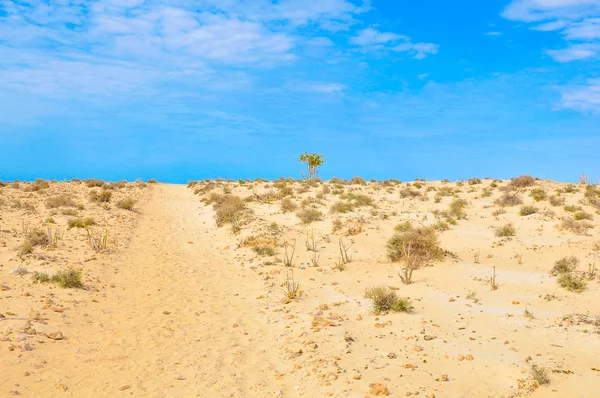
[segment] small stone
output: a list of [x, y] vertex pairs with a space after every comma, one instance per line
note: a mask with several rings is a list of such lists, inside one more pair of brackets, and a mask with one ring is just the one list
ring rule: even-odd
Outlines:
[[186, 380], [186, 377], [180, 375], [175, 378], [178, 380]]
[[463, 361], [465, 358], [465, 356], [463, 355], [459, 355], [457, 359], [460, 361]]
[[475, 358], [470, 354], [468, 354], [465, 359], [468, 361], [471, 361]]
[[451, 302], [455, 302], [456, 300], [452, 297], [447, 301]]
[[424, 338], [424, 340], [428, 341], [432, 340], [436, 338], [435, 336], [427, 335], [426, 335], [422, 338]]
[[419, 346], [415, 346], [413, 350], [417, 352], [421, 352], [423, 349], [423, 347]]
[[443, 374], [442, 376], [441, 374], [440, 380], [445, 382], [449, 381], [448, 375], [447, 374]]
[[165, 315], [168, 315], [172, 313], [169, 311], [163, 311], [164, 316]]
[[287, 304], [291, 303], [292, 300], [287, 297], [283, 297], [280, 301], [281, 304]]
[[362, 375], [354, 375], [353, 378], [355, 380], [360, 380], [362, 379]]
[[396, 354], [392, 352], [390, 353], [388, 353], [387, 356], [389, 359], [393, 359], [397, 358], [397, 354]]
[[327, 304], [320, 304], [319, 307], [320, 310], [329, 310], [329, 308]]
[[234, 328], [238, 328], [239, 326], [240, 325], [236, 323], [231, 326]]
[[122, 386], [118, 389], [121, 391], [129, 390], [132, 387], [129, 385], [125, 385], [123, 386]]
[[514, 305], [518, 305], [521, 303], [518, 301], [512, 301], [512, 304]]
[[387, 396], [389, 395], [389, 391], [386, 386], [380, 383], [372, 383], [368, 386], [370, 387], [369, 394], [376, 396]]

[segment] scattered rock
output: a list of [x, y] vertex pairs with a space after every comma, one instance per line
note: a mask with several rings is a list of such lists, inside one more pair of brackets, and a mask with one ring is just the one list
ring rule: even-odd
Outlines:
[[424, 340], [428, 341], [432, 340], [436, 338], [435, 336], [427, 335], [426, 335], [422, 338], [424, 338]]
[[129, 390], [132, 387], [129, 385], [125, 385], [123, 386], [122, 386], [118, 389], [121, 391]]
[[376, 396], [387, 396], [389, 395], [389, 391], [386, 386], [380, 383], [372, 383], [368, 386], [370, 387], [369, 394]]

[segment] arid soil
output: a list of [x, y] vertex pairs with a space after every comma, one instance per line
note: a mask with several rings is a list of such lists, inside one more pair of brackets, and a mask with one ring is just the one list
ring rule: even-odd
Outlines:
[[[180, 185], [87, 181], [7, 184], [0, 188], [0, 396], [149, 397], [406, 397], [600, 397], [600, 278], [594, 267], [600, 267], [600, 186], [535, 180], [447, 182], [366, 182], [357, 178], [351, 181], [203, 181]], [[400, 279], [408, 260], [389, 257], [388, 240], [422, 227], [431, 227], [440, 254], [420, 262], [409, 285]], [[379, 285], [413, 306], [408, 312], [376, 311], [365, 290]], [[573, 256], [568, 272], [556, 272], [555, 262]], [[288, 290], [299, 284], [295, 298]]]

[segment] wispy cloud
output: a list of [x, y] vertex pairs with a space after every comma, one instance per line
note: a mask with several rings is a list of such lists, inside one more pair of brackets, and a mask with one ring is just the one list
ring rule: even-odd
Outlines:
[[555, 31], [560, 33], [568, 43], [566, 48], [546, 51], [549, 55], [559, 62], [566, 62], [584, 59], [597, 56], [600, 50], [600, 2], [596, 0], [513, 0], [504, 11], [502, 15], [508, 19], [531, 24], [531, 29], [542, 31]]
[[484, 35], [489, 36], [499, 36], [503, 35], [503, 33], [498, 31], [492, 31], [484, 33]]
[[373, 28], [367, 28], [362, 30], [355, 36], [350, 39], [350, 43], [360, 47], [365, 51], [382, 50], [397, 52], [408, 52], [417, 60], [423, 59], [430, 55], [438, 53], [439, 49], [439, 45], [432, 43], [412, 43], [410, 37], [391, 32], [381, 32]]
[[589, 79], [586, 86], [571, 87], [564, 89], [562, 95], [563, 107], [570, 108], [578, 110], [600, 113], [600, 79]]

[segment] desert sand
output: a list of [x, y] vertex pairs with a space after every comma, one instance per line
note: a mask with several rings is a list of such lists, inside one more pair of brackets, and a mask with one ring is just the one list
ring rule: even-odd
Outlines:
[[[600, 397], [600, 287], [595, 265], [600, 266], [600, 187], [589, 184], [571, 184], [537, 180], [526, 186], [491, 179], [464, 181], [368, 182], [354, 181], [201, 181], [183, 185], [133, 183], [105, 184], [93, 181], [5, 184], [0, 189], [0, 396], [56, 397], [365, 397], [369, 396], [468, 397]], [[413, 228], [434, 226], [444, 256], [424, 263], [413, 273], [413, 284], [404, 284], [399, 276], [407, 260], [391, 261], [385, 245], [407, 220]], [[412, 303], [412, 311], [375, 313], [372, 301], [365, 297], [365, 289], [380, 285]], [[579, 291], [562, 287], [551, 272], [556, 261], [573, 255], [579, 261], [569, 273], [579, 284]], [[237, 195], [244, 208], [217, 226], [215, 215], [221, 200]], [[51, 276], [62, 270], [80, 271], [82, 286], [63, 289], [58, 281], [40, 279], [40, 272]], [[495, 202], [504, 195], [519, 197], [523, 203], [503, 206]], [[291, 282], [292, 273], [299, 290], [295, 298], [287, 297], [286, 282]], [[498, 236], [497, 229], [511, 222], [515, 236]], [[314, 222], [303, 222], [297, 212], [313, 208]], [[36, 233], [51, 237], [29, 247], [23, 246]], [[535, 206], [533, 214], [521, 215], [522, 206]], [[457, 198], [464, 200], [455, 213], [449, 212]]]

